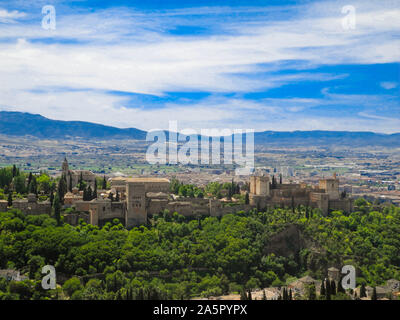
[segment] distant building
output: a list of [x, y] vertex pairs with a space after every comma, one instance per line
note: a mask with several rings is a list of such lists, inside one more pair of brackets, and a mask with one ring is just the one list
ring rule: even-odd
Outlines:
[[62, 174], [66, 177], [67, 185], [67, 189], [70, 190], [78, 185], [81, 178], [89, 187], [90, 185], [93, 191], [96, 181], [96, 175], [90, 171], [86, 170], [71, 170], [69, 169], [69, 165], [67, 159], [65, 158], [63, 163], [62, 166]]
[[1, 278], [5, 278], [8, 281], [22, 281], [26, 279], [29, 279], [25, 276], [21, 276], [19, 271], [12, 269], [3, 269], [1, 270], [0, 271], [0, 276]]
[[27, 198], [27, 199], [18, 200], [14, 200], [13, 203], [12, 207], [20, 210], [25, 214], [30, 215], [51, 214], [51, 205], [49, 200], [40, 202], [37, 200], [37, 196], [34, 194], [29, 194]]
[[328, 179], [323, 179], [319, 181], [319, 187], [312, 187], [305, 184], [281, 184], [277, 182], [273, 185], [268, 176], [250, 176], [250, 204], [262, 209], [271, 206], [289, 207], [302, 205], [320, 209], [326, 215], [331, 210], [342, 210], [350, 213], [352, 209], [352, 199], [346, 196], [343, 199], [339, 193], [339, 180], [335, 177]]

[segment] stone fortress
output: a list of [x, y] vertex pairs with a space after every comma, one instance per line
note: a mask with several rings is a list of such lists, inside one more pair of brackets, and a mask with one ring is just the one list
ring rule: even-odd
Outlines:
[[[111, 185], [111, 190], [98, 190], [96, 199], [89, 201], [83, 201], [82, 192], [76, 188], [82, 172], [82, 180], [93, 187], [96, 180], [96, 175], [88, 171], [71, 171], [65, 158], [62, 167], [62, 173], [67, 175], [67, 181], [72, 181], [73, 192], [68, 192], [64, 198], [64, 207], [72, 209], [63, 216], [66, 222], [75, 225], [81, 219], [88, 223], [101, 226], [114, 219], [119, 219], [128, 228], [148, 223], [149, 217], [168, 210], [171, 214], [176, 212], [186, 217], [211, 216], [222, 216], [226, 214], [255, 209], [261, 210], [276, 207], [291, 207], [302, 205], [320, 209], [325, 216], [331, 210], [342, 210], [349, 213], [352, 209], [352, 199], [339, 193], [339, 181], [334, 174], [332, 178], [320, 180], [318, 187], [304, 184], [285, 184], [279, 183], [267, 176], [250, 176], [249, 204], [240, 204], [226, 205], [227, 201], [210, 198], [182, 198], [170, 193], [170, 181], [165, 178], [145, 177], [131, 178], [119, 177], [110, 179]], [[13, 201], [13, 207], [19, 209], [26, 214], [51, 214], [51, 207], [48, 201], [38, 202], [35, 195], [29, 195], [27, 200]], [[7, 201], [0, 201], [0, 211], [7, 211]], [[109, 199], [109, 193], [116, 195], [118, 191], [119, 197], [118, 201]]]
[[254, 206], [260, 209], [273, 206], [288, 207], [302, 205], [320, 209], [324, 215], [328, 214], [329, 210], [341, 210], [347, 212], [352, 211], [352, 199], [345, 196], [339, 193], [339, 181], [335, 174], [332, 178], [319, 180], [319, 186], [311, 186], [304, 184], [289, 184], [271, 183], [269, 176], [250, 176], [250, 205]]
[[80, 200], [67, 202], [78, 211], [87, 215], [77, 214], [65, 217], [68, 222], [74, 224], [80, 218], [93, 225], [102, 225], [106, 222], [116, 218], [124, 222], [127, 228], [147, 223], [149, 217], [163, 212], [167, 209], [170, 213], [177, 212], [186, 217], [209, 216], [219, 216], [240, 211], [246, 211], [256, 208], [260, 210], [270, 207], [289, 207], [302, 205], [320, 209], [325, 216], [331, 210], [342, 210], [348, 212], [352, 210], [352, 199], [339, 193], [339, 180], [335, 177], [320, 180], [319, 186], [309, 186], [305, 184], [280, 184], [271, 182], [269, 176], [250, 176], [250, 183], [249, 204], [236, 204], [232, 206], [225, 206], [226, 201], [210, 198], [182, 198], [170, 193], [170, 181], [165, 178], [145, 177], [131, 178], [119, 177], [111, 179], [111, 191], [114, 195], [118, 192], [120, 201], [112, 201], [100, 191], [98, 198], [91, 201], [84, 201]]

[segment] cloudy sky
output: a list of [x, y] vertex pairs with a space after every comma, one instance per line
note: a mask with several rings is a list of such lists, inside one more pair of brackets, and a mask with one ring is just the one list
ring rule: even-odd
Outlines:
[[[400, 0], [325, 1], [241, 0], [196, 0], [100, 1], [96, 0], [62, 1], [43, 1], [1, 0], [0, 5], [0, 110], [21, 111], [40, 114], [53, 119], [87, 121], [122, 127], [134, 127], [146, 130], [168, 128], [168, 120], [177, 120], [179, 128], [249, 128], [257, 131], [328, 130], [370, 131], [391, 133], [400, 131]], [[56, 11], [56, 30], [44, 29], [42, 23], [44, 5], [53, 5]]]

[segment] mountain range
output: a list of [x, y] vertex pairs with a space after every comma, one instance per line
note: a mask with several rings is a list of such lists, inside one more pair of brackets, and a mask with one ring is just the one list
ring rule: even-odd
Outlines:
[[[120, 138], [124, 139], [145, 140], [147, 132], [134, 128], [123, 129], [94, 123], [79, 121], [68, 121], [52, 120], [37, 114], [24, 113], [20, 112], [0, 111], [0, 134], [10, 136], [32, 136], [41, 139], [61, 139], [72, 138], [95, 139], [113, 139]], [[293, 145], [304, 145], [333, 146], [337, 145], [348, 146], [375, 146], [400, 147], [400, 133], [390, 134], [386, 134], [370, 132], [336, 131], [294, 131], [290, 132], [286, 131], [264, 131], [255, 133], [255, 144], [262, 145], [267, 145], [269, 144], [286, 146]]]

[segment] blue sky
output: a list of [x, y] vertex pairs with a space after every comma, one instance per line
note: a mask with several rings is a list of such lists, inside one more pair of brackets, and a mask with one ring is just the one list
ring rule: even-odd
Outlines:
[[[347, 130], [351, 131], [400, 132], [400, 1], [277, 1], [273, 0], [253, 1], [167, 1], [122, 1], [81, 0], [77, 1], [31, 1], [13, 0], [0, 2], [0, 109], [38, 113], [53, 119], [87, 121], [122, 127], [135, 127], [146, 130], [168, 128], [168, 120], [177, 120], [179, 129], [221, 128], [287, 131], [298, 130]], [[54, 5], [56, 12], [56, 30], [44, 30], [41, 26], [42, 15], [41, 8], [45, 5]], [[355, 28], [346, 28], [344, 23], [352, 17], [342, 8], [350, 4], [355, 10]]]

